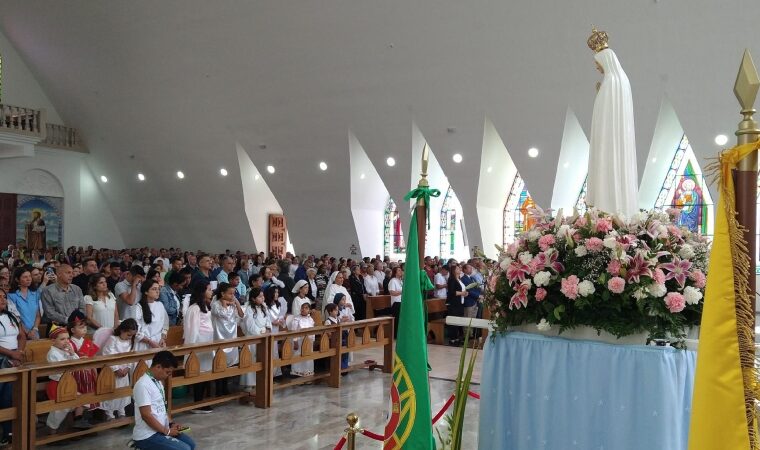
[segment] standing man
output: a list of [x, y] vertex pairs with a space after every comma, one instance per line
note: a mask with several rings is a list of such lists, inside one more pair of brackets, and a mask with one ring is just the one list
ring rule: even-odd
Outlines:
[[107, 279], [107, 284], [110, 292], [114, 292], [115, 287], [121, 280], [122, 269], [120, 263], [115, 261], [110, 263], [111, 272]]
[[168, 283], [170, 277], [172, 273], [177, 273], [183, 268], [184, 262], [181, 256], [176, 255], [171, 257], [170, 262], [171, 266], [166, 274], [165, 273], [164, 281]]
[[212, 280], [211, 275], [212, 265], [212, 261], [211, 257], [207, 254], [201, 254], [198, 259], [198, 270], [194, 272], [191, 283], [193, 285], [202, 280], [208, 281], [210, 284]]
[[464, 300], [464, 318], [476, 318], [481, 295], [481, 286], [477, 279], [474, 277], [473, 270], [473, 266], [470, 264], [465, 264], [463, 270], [464, 274], [462, 275], [461, 280], [465, 287], [468, 293]]
[[223, 256], [221, 263], [221, 271], [217, 274], [216, 279], [220, 283], [222, 282], [229, 283], [229, 275], [234, 269], [235, 264], [234, 259], [230, 256]]
[[60, 326], [66, 326], [69, 317], [74, 311], [78, 310], [85, 313], [85, 305], [83, 295], [81, 290], [78, 286], [71, 284], [73, 277], [73, 268], [68, 264], [61, 264], [56, 271], [56, 282], [45, 287], [41, 294], [41, 300], [44, 313], [43, 316], [43, 322], [50, 324], [56, 324]]
[[79, 287], [82, 292], [88, 292], [89, 279], [91, 275], [98, 272], [98, 267], [97, 263], [94, 258], [89, 257], [82, 260], [82, 271], [80, 274], [73, 278], [72, 283], [78, 287]]
[[120, 319], [124, 320], [128, 318], [136, 318], [136, 314], [135, 310], [139, 307], [139, 303], [141, 296], [140, 289], [140, 285], [145, 278], [145, 271], [141, 266], [135, 265], [130, 268], [126, 275], [124, 280], [115, 285], [114, 293], [117, 298], [117, 307]]

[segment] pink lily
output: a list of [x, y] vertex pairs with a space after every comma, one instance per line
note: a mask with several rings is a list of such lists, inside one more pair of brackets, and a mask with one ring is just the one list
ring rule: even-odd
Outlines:
[[527, 295], [529, 290], [531, 286], [529, 283], [520, 283], [516, 288], [516, 293], [511, 297], [509, 305], [509, 309], [519, 309], [522, 307], [527, 307], [528, 303], [528, 299]]
[[[557, 261], [558, 257], [558, 251], [551, 251], [551, 252], [542, 252], [537, 255], [538, 263], [544, 267], [550, 268], [559, 274], [565, 270], [564, 265]], [[548, 257], [547, 253], [549, 253]]]
[[626, 281], [630, 283], [631, 282], [640, 283], [640, 276], [647, 276], [651, 278], [653, 277], [653, 273], [647, 261], [644, 257], [641, 252], [637, 252], [636, 254], [630, 262], [626, 272]]
[[678, 282], [679, 286], [683, 289], [692, 264], [689, 260], [682, 260], [678, 257], [676, 255], [671, 263], [660, 264], [659, 267], [669, 272], [665, 275], [665, 280], [674, 279]]
[[507, 270], [507, 277], [510, 283], [510, 284], [514, 285], [517, 281], [521, 283], [526, 279], [526, 275], [530, 274], [531, 271], [529, 266], [523, 264], [518, 261], [513, 261], [509, 266]]

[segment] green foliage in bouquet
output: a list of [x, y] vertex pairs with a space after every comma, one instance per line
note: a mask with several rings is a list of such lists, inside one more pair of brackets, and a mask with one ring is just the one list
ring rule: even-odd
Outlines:
[[542, 331], [556, 326], [561, 331], [581, 326], [587, 326], [620, 337], [646, 332], [650, 339], [668, 339], [681, 346], [689, 327], [699, 325], [701, 319], [709, 246], [709, 240], [678, 225], [678, 215], [676, 210], [642, 212], [627, 220], [590, 209], [586, 214], [569, 217], [554, 217], [537, 210], [537, 224], [501, 251], [499, 268], [490, 279], [485, 298], [498, 332], [504, 332], [511, 326], [534, 324]]

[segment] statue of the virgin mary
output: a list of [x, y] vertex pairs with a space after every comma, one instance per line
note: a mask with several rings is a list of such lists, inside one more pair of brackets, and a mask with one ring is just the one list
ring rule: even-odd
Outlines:
[[593, 111], [590, 142], [586, 200], [587, 204], [607, 213], [619, 213], [629, 217], [639, 211], [637, 196], [638, 184], [633, 105], [630, 83], [615, 54], [608, 46], [608, 34], [594, 28], [587, 44], [595, 53], [596, 66], [603, 74], [603, 79], [599, 85]]

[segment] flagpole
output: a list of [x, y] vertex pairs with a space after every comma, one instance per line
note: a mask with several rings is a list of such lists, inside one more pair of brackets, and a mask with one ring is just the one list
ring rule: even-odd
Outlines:
[[[426, 240], [427, 223], [426, 204], [423, 195], [417, 199], [416, 205], [418, 240], [419, 267], [422, 271], [424, 267], [425, 248]], [[418, 183], [419, 188], [425, 187], [425, 188], [429, 187], [429, 183], [427, 177], [429, 153], [429, 149], [427, 143], [423, 146], [422, 159], [422, 164], [421, 177]]]

